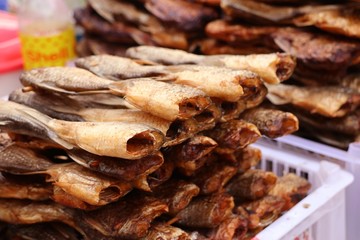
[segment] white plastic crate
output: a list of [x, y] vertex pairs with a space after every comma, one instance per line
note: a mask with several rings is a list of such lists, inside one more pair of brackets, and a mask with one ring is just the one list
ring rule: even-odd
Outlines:
[[285, 148], [280, 142], [259, 140], [254, 146], [260, 148], [262, 152], [262, 159], [260, 168], [273, 172], [280, 176], [284, 175], [285, 173], [292, 172], [300, 176], [307, 178], [312, 185], [309, 195], [277, 220], [254, 237], [253, 240], [346, 240], [346, 200], [345, 189], [353, 180], [352, 174], [342, 169], [340, 165], [331, 162], [314, 155], [301, 149]]

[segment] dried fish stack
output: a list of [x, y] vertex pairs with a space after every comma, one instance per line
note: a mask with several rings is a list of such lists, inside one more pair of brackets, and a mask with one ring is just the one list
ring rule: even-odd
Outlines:
[[353, 1], [332, 1], [331, 4], [320, 1], [281, 1], [271, 0], [267, 1], [229, 0], [221, 0], [221, 6], [226, 18], [213, 21], [206, 26], [206, 33], [212, 39], [205, 39], [199, 44], [204, 54], [236, 54], [265, 53], [279, 51], [291, 54], [297, 58], [297, 66], [292, 77], [291, 86], [271, 86], [268, 97], [270, 101], [284, 110], [291, 111], [299, 117], [301, 127], [298, 133], [304, 136], [317, 139], [329, 144], [346, 149], [351, 142], [360, 141], [359, 120], [359, 115], [356, 110], [359, 102], [359, 70], [360, 48], [360, 4]]
[[[293, 114], [261, 106], [267, 91], [263, 79], [269, 82], [281, 82], [291, 74], [295, 61], [285, 55], [276, 55], [263, 59], [264, 66], [271, 61], [280, 62], [272, 68], [259, 68], [250, 59], [234, 59], [244, 67], [235, 69], [225, 67], [220, 64], [230, 64], [232, 59], [206, 58], [195, 55], [187, 55], [197, 61], [190, 64], [158, 65], [148, 60], [100, 55], [77, 59], [74, 67], [53, 67], [30, 70], [22, 74], [20, 78], [23, 88], [10, 93], [9, 101], [0, 101], [0, 128], [2, 132], [0, 146], [0, 222], [5, 222], [0, 227], [0, 234], [8, 239], [38, 239], [41, 231], [52, 239], [247, 239], [268, 225], [307, 194], [311, 185], [300, 177], [289, 175], [278, 179], [273, 173], [252, 169], [260, 162], [261, 152], [249, 145], [257, 140], [262, 134], [269, 137], [283, 136], [298, 130], [298, 120]], [[288, 71], [277, 71], [281, 67]], [[171, 49], [157, 49], [167, 52]], [[178, 57], [169, 60], [182, 60]]]
[[204, 28], [207, 22], [218, 18], [219, 14], [219, 2], [215, 1], [184, 1], [162, 0], [140, 0], [136, 1], [120, 0], [103, 0], [105, 1], [87, 0], [88, 5], [86, 8], [77, 10], [75, 14], [75, 18], [78, 24], [84, 28], [86, 36], [78, 47], [78, 53], [82, 56], [93, 54], [110, 54], [122, 56], [126, 48], [130, 46], [141, 45], [146, 45], [159, 46], [189, 50], [194, 39], [204, 36]]

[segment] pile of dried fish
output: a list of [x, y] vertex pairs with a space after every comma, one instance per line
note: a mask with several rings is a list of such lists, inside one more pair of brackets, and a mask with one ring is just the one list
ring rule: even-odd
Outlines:
[[85, 29], [86, 36], [78, 47], [78, 53], [82, 56], [92, 54], [109, 53], [107, 54], [123, 55], [125, 49], [130, 46], [143, 45], [161, 46], [182, 49], [190, 50], [193, 40], [203, 36], [205, 25], [210, 21], [218, 18], [219, 2], [213, 1], [184, 1], [162, 0], [139, 0], [135, 1], [121, 0], [105, 0], [103, 1], [87, 0], [88, 5], [86, 8], [77, 10], [75, 16], [77, 23]]
[[360, 141], [360, 120], [357, 108], [360, 100], [359, 76], [360, 42], [360, 4], [352, 1], [331, 1], [331, 4], [320, 1], [283, 1], [269, 0], [265, 1], [245, 0], [221, 0], [221, 7], [227, 17], [210, 22], [206, 27], [206, 33], [212, 39], [204, 39], [200, 44], [203, 54], [232, 54], [265, 53], [277, 51], [289, 53], [297, 58], [297, 66], [292, 77], [291, 86], [287, 85], [270, 86], [268, 98], [273, 104], [278, 105], [280, 109], [291, 111], [300, 119], [300, 129], [299, 134], [342, 148], [346, 149], [351, 142]]
[[[118, 0], [95, 1], [88, 0], [88, 7], [77, 11], [75, 15], [78, 24], [85, 29], [85, 38], [78, 46], [79, 56], [109, 54], [147, 60], [137, 63], [148, 67], [148, 76], [159, 74], [164, 69], [157, 69], [150, 65], [157, 63], [168, 65], [190, 64], [204, 66], [219, 66], [255, 72], [267, 83], [279, 83], [290, 76], [292, 69], [288, 65], [292, 58], [296, 58], [297, 64], [290, 82], [292, 87], [279, 85], [269, 88], [269, 100], [280, 109], [294, 113], [300, 120], [301, 127], [298, 134], [346, 149], [351, 142], [360, 140], [360, 121], [356, 108], [359, 101], [360, 87], [360, 4], [356, 1], [335, 1], [263, 0], [259, 1], [251, 0], [140, 0], [136, 1]], [[154, 46], [166, 47], [204, 54], [200, 56], [179, 51], [166, 51]], [[339, 114], [335, 114], [318, 109], [328, 109], [333, 112], [335, 105], [349, 109]], [[129, 51], [125, 50], [136, 45], [147, 45], [149, 48], [134, 48]], [[241, 54], [245, 56], [231, 58], [230, 54]], [[262, 71], [273, 67], [273, 72]], [[242, 108], [232, 105], [228, 109]], [[113, 80], [118, 77], [105, 75]], [[177, 67], [169, 71], [180, 71]], [[302, 100], [294, 99], [300, 95]], [[248, 54], [253, 54], [251, 60]], [[218, 55], [213, 57], [203, 55]]]
[[[281, 55], [239, 57], [235, 56], [205, 57], [194, 55], [170, 58], [169, 61], [181, 61], [176, 65], [157, 65], [154, 60], [134, 59], [104, 55], [80, 58], [75, 61], [76, 67], [50, 67], [31, 70], [23, 73], [20, 78], [23, 88], [11, 92], [8, 101], [1, 101], [0, 108], [0, 209], [1, 235], [8, 239], [39, 239], [40, 234], [53, 239], [249, 239], [307, 195], [311, 185], [304, 179], [290, 173], [279, 178], [272, 173], [254, 169], [261, 159], [261, 151], [249, 145], [257, 140], [262, 134], [271, 138], [285, 135], [298, 130], [298, 120], [293, 114], [272, 109], [262, 105], [267, 89], [264, 82], [281, 82], [290, 76], [294, 65], [294, 59]], [[171, 49], [160, 49], [165, 52]], [[258, 66], [259, 58], [262, 65]]]

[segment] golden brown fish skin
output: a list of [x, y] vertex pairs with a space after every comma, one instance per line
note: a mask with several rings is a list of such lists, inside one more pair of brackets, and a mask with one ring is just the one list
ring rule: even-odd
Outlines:
[[187, 240], [191, 240], [190, 236], [186, 232], [181, 229], [165, 223], [157, 222], [159, 223], [152, 223], [148, 233], [142, 240], [167, 239]]
[[214, 193], [223, 191], [223, 187], [227, 184], [232, 177], [235, 176], [238, 170], [236, 166], [223, 162], [218, 159], [218, 161], [211, 163], [207, 164], [201, 168], [191, 177], [191, 181], [195, 183], [200, 189], [200, 194], [204, 195], [208, 195]]
[[[282, 53], [262, 54], [254, 54], [246, 56], [220, 55], [205, 56], [188, 53], [180, 50], [175, 50], [163, 48], [147, 46], [141, 46], [127, 49], [127, 56], [134, 58], [144, 59], [158, 63], [162, 63], [171, 65], [188, 64], [196, 64], [211, 67], [209, 66], [218, 67], [224, 67], [236, 70], [245, 70], [254, 72], [264, 80], [269, 83], [278, 83], [289, 78], [293, 72], [296, 64], [295, 58], [291, 55]], [[239, 71], [239, 75], [244, 76], [243, 81], [247, 80], [249, 78], [254, 79], [258, 77], [254, 76], [250, 76], [249, 74], [241, 74]], [[169, 60], [169, 55], [177, 58]], [[178, 65], [169, 69], [178, 68]], [[202, 69], [198, 66], [193, 69]], [[210, 96], [217, 97], [210, 94]], [[226, 100], [231, 101], [233, 100], [223, 99]]]
[[48, 122], [48, 126], [55, 131], [57, 135], [66, 141], [94, 154], [103, 156], [116, 157], [128, 159], [138, 159], [150, 154], [160, 149], [164, 141], [164, 136], [160, 131], [143, 124], [116, 122], [71, 122], [53, 119]]
[[109, 85], [112, 81], [98, 77], [90, 72], [80, 68], [68, 67], [48, 67], [44, 68], [40, 68], [27, 71], [21, 74], [20, 79], [21, 83], [26, 87], [28, 86], [41, 89], [63, 93], [70, 94], [75, 94], [78, 92], [94, 91], [103, 90], [107, 90]]
[[41, 201], [48, 200], [52, 193], [52, 189], [51, 185], [39, 183], [32, 183], [21, 181], [22, 179], [18, 177], [14, 177], [2, 176], [0, 173], [0, 198], [24, 199], [26, 199], [37, 201]]
[[100, 206], [94, 206], [89, 204], [70, 194], [66, 192], [61, 188], [57, 186], [53, 186], [53, 192], [51, 196], [51, 199], [55, 202], [64, 206], [71, 208], [85, 210], [92, 210], [97, 208]]
[[199, 48], [201, 53], [205, 55], [240, 55], [259, 54], [263, 54], [272, 53], [278, 51], [275, 47], [275, 49], [261, 45], [261, 43], [257, 44], [258, 43], [250, 44], [252, 43], [247, 44], [235, 45], [237, 44], [231, 45], [222, 41], [210, 38], [206, 38], [208, 39], [203, 39], [196, 42], [196, 46]]
[[293, 22], [296, 26], [302, 26], [300, 27], [309, 26], [315, 26], [323, 30], [337, 34], [346, 35], [344, 36], [360, 38], [360, 32], [359, 28], [360, 20], [360, 9], [353, 6], [343, 6], [342, 8], [332, 9], [324, 11], [320, 11], [314, 12], [309, 13], [294, 19]]
[[238, 173], [243, 173], [248, 170], [252, 167], [254, 167], [261, 161], [262, 153], [261, 155], [261, 150], [257, 148], [249, 146], [246, 147], [242, 149], [227, 151], [220, 151], [223, 149], [215, 149], [216, 155], [217, 155], [219, 160], [222, 161], [227, 161], [232, 164], [236, 166], [238, 170]]
[[242, 235], [243, 237], [247, 231], [248, 220], [244, 217], [240, 215], [234, 214], [233, 214], [227, 218], [217, 227], [213, 229], [209, 230], [210, 231], [206, 234], [210, 239], [227, 240], [238, 239], [242, 239]]
[[296, 175], [292, 173], [289, 173], [279, 178], [276, 184], [273, 189], [270, 190], [269, 195], [276, 196], [283, 198], [285, 201], [284, 207], [283, 205], [282, 209], [284, 211], [288, 210], [291, 208], [308, 195], [308, 193], [311, 187], [311, 185], [307, 180]]
[[[196, 125], [200, 124], [194, 119], [190, 118], [185, 120], [181, 120], [169, 121], [164, 119], [142, 111], [137, 109], [110, 109], [88, 108], [84, 108], [80, 110], [79, 109], [78, 114], [83, 117], [84, 120], [98, 122], [116, 122], [141, 123], [149, 126], [162, 132], [165, 136], [165, 141], [163, 147], [175, 145], [180, 143], [184, 141], [206, 127], [205, 124], [211, 124], [212, 119], [204, 119], [203, 125], [201, 129]], [[195, 116], [195, 118], [200, 120], [200, 117]], [[209, 122], [209, 123], [205, 122], [205, 120]], [[204, 112], [200, 114], [205, 114]]]
[[167, 120], [173, 121], [176, 119], [186, 119], [196, 115], [202, 112], [212, 103], [209, 97], [202, 91], [198, 89], [183, 85], [167, 83], [148, 79], [139, 79], [135, 80], [126, 80], [118, 82], [115, 82], [109, 87], [113, 94], [123, 95], [127, 101], [144, 111]]
[[185, 171], [193, 171], [200, 167], [198, 160], [213, 151], [217, 144], [214, 140], [208, 137], [200, 135], [198, 135], [189, 139], [185, 142], [181, 144], [172, 147], [164, 151], [165, 158], [170, 160], [174, 162], [176, 167]]
[[272, 109], [261, 107], [252, 108], [247, 110], [241, 114], [240, 118], [257, 126], [262, 135], [264, 135], [270, 138], [275, 138], [287, 135], [293, 133], [299, 129], [299, 122], [296, 116], [289, 112], [284, 112], [280, 110]]
[[[175, 166], [174, 162], [169, 159], [165, 158], [165, 160], [163, 164], [155, 171], [147, 176], [146, 179], [139, 179], [142, 184], [138, 185], [141, 187], [143, 184], [143, 188], [147, 189], [146, 188], [146, 183], [147, 185], [150, 190], [162, 184], [170, 179], [172, 175], [175, 168]], [[146, 181], [145, 183], [143, 182]]]
[[43, 172], [51, 176], [46, 180], [50, 182], [59, 187], [64, 191], [80, 200], [92, 205], [102, 206], [117, 200], [132, 190], [132, 186], [127, 182], [101, 175], [85, 168], [75, 163], [70, 163], [66, 164], [57, 164]]
[[159, 168], [163, 164], [164, 160], [162, 155], [160, 152], [150, 155], [144, 157], [135, 161], [124, 159], [100, 156], [78, 149], [67, 150], [67, 152], [70, 158], [79, 164], [84, 167], [103, 174], [117, 179], [121, 179], [130, 182], [135, 180], [141, 175], [146, 175], [150, 174]]
[[210, 137], [214, 139], [219, 145], [218, 146], [219, 148], [232, 149], [234, 150], [246, 147], [248, 145], [256, 141], [261, 135], [259, 131], [255, 125], [246, 122], [242, 120], [231, 120], [227, 122], [219, 123], [214, 129], [205, 132], [205, 135]]
[[168, 23], [173, 24], [178, 28], [185, 31], [193, 31], [202, 30], [206, 23], [218, 17], [217, 12], [212, 8], [205, 6], [201, 4], [184, 1], [158, 0], [146, 0], [145, 3], [145, 8], [155, 16], [163, 21]]
[[343, 87], [349, 88], [354, 90], [360, 92], [360, 73], [352, 73], [354, 74], [349, 74], [347, 75], [339, 81], [339, 85]]
[[261, 228], [265, 227], [269, 225], [276, 220], [280, 216], [283, 211], [283, 206], [284, 208], [285, 203], [284, 199], [278, 196], [267, 195], [267, 196], [257, 200], [241, 204], [240, 206], [247, 211], [249, 215], [249, 219], [257, 219], [257, 221], [249, 221], [248, 229], [252, 229]]
[[[77, 223], [83, 228], [87, 227], [88, 228], [94, 229], [98, 232], [107, 237], [117, 237], [117, 239], [137, 239], [145, 237], [154, 219], [160, 215], [167, 212], [168, 210], [167, 204], [162, 201], [152, 197], [141, 195], [142, 194], [137, 195], [135, 194], [117, 202], [108, 205], [96, 210], [83, 212], [82, 216], [77, 219]], [[123, 214], [116, 214], [120, 212]]]
[[75, 226], [73, 219], [74, 213], [72, 210], [58, 204], [50, 202], [34, 201], [13, 199], [10, 201], [7, 199], [0, 199], [0, 220], [8, 223], [15, 224], [31, 224], [35, 223], [44, 222], [59, 221], [67, 224], [71, 226]]
[[225, 193], [220, 193], [218, 194], [213, 194], [209, 196], [204, 196], [198, 197], [192, 200], [188, 206], [180, 212], [177, 216], [179, 219], [178, 224], [182, 226], [190, 227], [205, 228], [212, 228], [218, 226], [224, 220], [231, 215], [234, 204], [233, 197]]
[[344, 39], [338, 39], [330, 35], [311, 32], [311, 31], [293, 28], [283, 28], [273, 33], [272, 37], [276, 45], [283, 51], [296, 56], [299, 63], [302, 63], [309, 68], [315, 70], [340, 71], [344, 69], [346, 70], [360, 54], [360, 45], [355, 41]]
[[160, 185], [153, 189], [151, 195], [158, 199], [160, 199], [168, 204], [169, 210], [168, 214], [175, 217], [178, 213], [188, 205], [194, 197], [198, 195], [200, 190], [199, 187], [192, 183], [181, 180], [172, 179]]
[[75, 60], [75, 65], [78, 67], [83, 68], [97, 75], [98, 76], [113, 80], [127, 79], [145, 77], [160, 76], [166, 73], [163, 66], [145, 66], [138, 63], [134, 60], [127, 58], [115, 56], [107, 55], [94, 55], [87, 57], [83, 58], [79, 58]]
[[277, 30], [277, 27], [271, 26], [251, 26], [238, 23], [231, 22], [223, 19], [218, 19], [207, 24], [205, 30], [207, 35], [213, 38], [227, 42], [232, 43], [249, 43], [253, 44], [259, 42], [263, 43], [264, 45], [264, 41], [271, 41], [270, 34]]
[[290, 104], [299, 107], [312, 113], [316, 113], [328, 117], [341, 117], [355, 110], [360, 105], [360, 95], [358, 92], [348, 89], [334, 86], [322, 87], [303, 87], [291, 85], [279, 85], [275, 86], [267, 85], [269, 93], [267, 97], [273, 104], [277, 105]]
[[55, 142], [67, 148], [73, 147], [72, 145], [61, 139], [46, 125], [52, 119], [47, 116], [29, 107], [13, 102], [0, 100], [0, 129], [10, 132], [20, 134], [36, 137], [49, 140], [50, 139]]
[[215, 127], [216, 123], [220, 121], [222, 117], [222, 111], [217, 104], [213, 103], [202, 112], [199, 114], [194, 116], [193, 118], [195, 123], [197, 127], [197, 132], [200, 132], [206, 130], [211, 129]]
[[277, 180], [277, 176], [273, 173], [255, 169], [251, 169], [242, 174], [239, 174], [232, 178], [228, 184], [227, 183], [226, 189], [234, 198], [237, 201], [255, 200], [263, 197], [268, 194], [270, 190], [274, 188]]

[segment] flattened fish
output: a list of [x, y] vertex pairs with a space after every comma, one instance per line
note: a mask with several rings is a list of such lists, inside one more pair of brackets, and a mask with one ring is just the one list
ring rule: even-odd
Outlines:
[[227, 161], [231, 163], [236, 166], [237, 166], [238, 170], [239, 173], [244, 172], [251, 168], [252, 167], [256, 166], [261, 160], [261, 151], [260, 149], [249, 146], [248, 146], [244, 148], [243, 149], [227, 151], [222, 151], [222, 149], [215, 149], [216, 154], [218, 157], [220, 161]]
[[191, 64], [224, 67], [240, 70], [247, 70], [252, 71], [260, 76], [265, 81], [269, 83], [277, 83], [288, 79], [291, 75], [295, 67], [295, 60], [290, 54], [268, 54], [244, 56], [220, 55], [207, 56], [197, 55], [178, 50], [147, 46], [129, 48], [126, 53], [128, 57], [143, 59], [159, 63], [170, 64], [168, 65]]
[[286, 23], [290, 19], [299, 15], [311, 12], [315, 12], [320, 11], [324, 9], [331, 9], [340, 7], [335, 5], [322, 5], [310, 4], [302, 6], [276, 6], [261, 2], [253, 0], [221, 0], [221, 6], [224, 12], [228, 15], [234, 18], [245, 18], [250, 21], [262, 23]]
[[84, 228], [85, 227], [89, 227], [99, 232], [103, 235], [109, 237], [117, 237], [121, 239], [138, 239], [146, 236], [153, 220], [160, 215], [168, 211], [167, 204], [157, 199], [139, 195], [141, 196], [132, 196], [132, 198], [128, 198], [92, 211], [83, 212], [82, 216], [77, 219], [77, 223]]
[[218, 194], [213, 194], [209, 196], [204, 196], [193, 199], [187, 207], [180, 212], [177, 216], [179, 219], [178, 224], [182, 226], [190, 227], [205, 228], [212, 228], [217, 226], [223, 222], [226, 218], [230, 216], [234, 207], [233, 197], [225, 193], [220, 193]]
[[220, 123], [213, 129], [205, 132], [205, 134], [215, 140], [219, 144], [218, 146], [219, 148], [232, 149], [234, 150], [246, 147], [248, 145], [256, 141], [261, 135], [259, 131], [255, 125], [246, 122], [242, 120], [231, 120], [227, 122]]
[[112, 83], [110, 87], [112, 93], [117, 94], [124, 95], [127, 101], [144, 111], [157, 116], [172, 121], [176, 119], [187, 119], [200, 113], [212, 104], [210, 98], [201, 90], [191, 87], [183, 85], [167, 83], [146, 79], [138, 79], [136, 80], [126, 80]]
[[360, 8], [354, 6], [348, 5], [350, 6], [343, 6], [343, 8], [339, 8], [323, 11], [311, 12], [293, 20], [294, 24], [301, 27], [306, 26], [315, 26], [323, 30], [337, 34], [346, 35], [344, 36], [360, 38], [360, 31], [359, 27], [360, 23]]
[[239, 174], [232, 178], [228, 184], [227, 183], [226, 189], [234, 198], [237, 201], [255, 200], [263, 197], [268, 194], [270, 190], [274, 188], [277, 180], [277, 176], [271, 172], [266, 172], [262, 170], [250, 169], [243, 174]]
[[67, 193], [91, 205], [104, 205], [117, 200], [128, 193], [133, 187], [127, 182], [101, 175], [85, 168], [75, 163], [70, 163], [66, 164], [56, 164], [42, 172], [51, 176], [47, 180], [60, 188]]
[[252, 108], [247, 110], [241, 114], [240, 118], [257, 126], [262, 135], [264, 135], [270, 138], [275, 138], [290, 134], [298, 130], [299, 128], [299, 122], [296, 116], [289, 112], [284, 112], [280, 110], [273, 109], [262, 107]]
[[155, 16], [163, 21], [175, 26], [180, 29], [184, 31], [197, 31], [202, 30], [206, 23], [218, 17], [216, 10], [212, 8], [201, 4], [184, 1], [158, 0], [145, 0], [145, 8]]
[[174, 162], [176, 167], [180, 169], [185, 172], [190, 171], [194, 171], [201, 167], [201, 161], [197, 161], [202, 158], [206, 155], [213, 151], [217, 144], [214, 140], [205, 136], [199, 135], [191, 138], [185, 142], [168, 149], [164, 153], [166, 158]]
[[3, 198], [26, 199], [35, 200], [40, 201], [49, 199], [51, 195], [53, 190], [51, 185], [44, 183], [28, 182], [32, 180], [31, 178], [27, 178], [23, 176], [20, 177], [15, 175], [10, 177], [8, 174], [4, 176], [0, 174], [0, 197]]
[[328, 117], [341, 117], [354, 110], [360, 105], [360, 93], [344, 88], [332, 86], [328, 87], [302, 87], [290, 85], [282, 85], [272, 86], [268, 85], [269, 94], [266, 96], [272, 103], [276, 105], [291, 104], [306, 110], [312, 113], [316, 113]]
[[72, 149], [75, 145], [95, 154], [130, 159], [138, 159], [158, 150], [162, 145], [164, 141], [164, 136], [160, 131], [143, 124], [116, 122], [72, 122], [53, 119], [33, 109], [26, 106], [11, 102], [3, 101], [0, 106], [0, 119], [1, 123], [0, 128], [5, 128], [17, 133], [26, 133], [33, 136], [46, 138], [54, 141], [67, 149]]
[[192, 183], [181, 180], [172, 179], [160, 185], [153, 189], [153, 193], [151, 195], [158, 199], [160, 199], [168, 204], [169, 210], [168, 215], [175, 216], [190, 203], [193, 198], [198, 195], [200, 190], [199, 187]]
[[279, 178], [275, 186], [271, 191], [270, 189], [269, 195], [276, 196], [283, 198], [285, 200], [285, 204], [282, 209], [284, 211], [288, 210], [308, 195], [311, 185], [307, 180], [296, 175], [292, 173], [289, 173]]
[[114, 158], [95, 155], [79, 149], [74, 149], [67, 151], [71, 159], [72, 159], [79, 164], [84, 167], [101, 173], [108, 176], [127, 181], [133, 181], [137, 179], [140, 175], [146, 175], [150, 174], [159, 168], [163, 164], [164, 160], [162, 155], [160, 152], [150, 155], [144, 157], [135, 161], [124, 159]]
[[220, 239], [224, 240], [237, 239], [243, 239], [243, 237], [247, 231], [248, 220], [244, 217], [240, 215], [234, 214], [233, 214], [227, 218], [217, 227], [213, 229], [210, 229], [208, 233], [205, 235], [207, 236], [211, 239]]
[[150, 240], [159, 239], [157, 240], [166, 239], [187, 240], [191, 240], [190, 235], [189, 237], [188, 233], [181, 229], [165, 223], [158, 222], [156, 223], [152, 223], [148, 233], [146, 237], [145, 237], [140, 240]]

